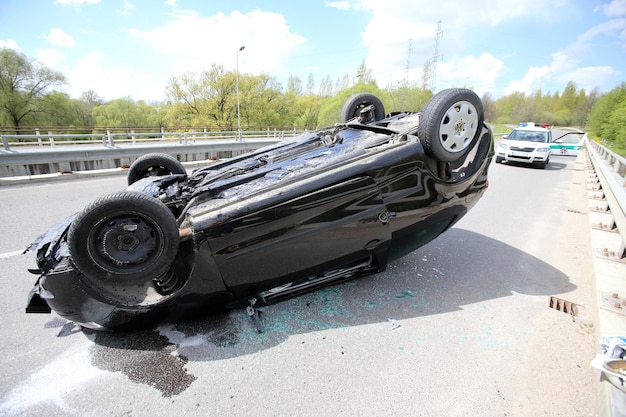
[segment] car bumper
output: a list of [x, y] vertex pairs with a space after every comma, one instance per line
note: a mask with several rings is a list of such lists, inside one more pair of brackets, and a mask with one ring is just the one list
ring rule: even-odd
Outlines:
[[502, 161], [507, 161], [521, 163], [527, 163], [531, 164], [536, 163], [545, 163], [549, 160], [550, 152], [545, 153], [533, 152], [521, 152], [507, 151], [497, 150], [496, 158]]

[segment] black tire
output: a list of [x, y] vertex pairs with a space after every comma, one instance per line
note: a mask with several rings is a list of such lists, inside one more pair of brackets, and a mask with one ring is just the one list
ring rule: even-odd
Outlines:
[[71, 259], [75, 267], [91, 281], [103, 284], [109, 281], [130, 284], [135, 283], [144, 283], [166, 272], [177, 254], [180, 239], [176, 220], [168, 208], [157, 199], [145, 194], [129, 191], [124, 191], [102, 197], [88, 205], [74, 220], [70, 226], [67, 239]]
[[383, 119], [385, 116], [385, 111], [381, 99], [370, 93], [359, 93], [354, 95], [347, 100], [342, 107], [340, 115], [340, 123], [344, 123], [359, 116], [362, 109], [370, 105], [374, 105], [374, 120], [369, 120], [365, 122], [371, 122]]
[[420, 122], [418, 128], [418, 135], [427, 154], [435, 159], [445, 162], [454, 162], [463, 158], [474, 145], [481, 135], [484, 121], [484, 112], [481, 100], [473, 91], [466, 89], [446, 89], [433, 96], [426, 104], [420, 116]]
[[186, 174], [186, 170], [180, 161], [170, 155], [162, 153], [150, 153], [137, 158], [130, 166], [127, 179], [129, 186], [140, 179], [151, 176], [160, 176], [174, 174]]

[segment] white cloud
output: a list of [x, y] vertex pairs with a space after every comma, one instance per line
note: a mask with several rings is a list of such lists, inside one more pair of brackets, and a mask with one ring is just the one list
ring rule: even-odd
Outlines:
[[[372, 71], [374, 77], [383, 87], [405, 77], [407, 65], [414, 79], [421, 73], [424, 63], [434, 57], [438, 26], [440, 21], [442, 32], [438, 53], [444, 56], [438, 66], [437, 89], [444, 85], [469, 85], [477, 89], [495, 89], [497, 80], [504, 72], [504, 63], [489, 53], [483, 53], [479, 56], [467, 56], [466, 47], [466, 40], [468, 31], [483, 31], [485, 27], [495, 26], [509, 20], [527, 16], [537, 19], [550, 19], [550, 13], [537, 13], [538, 10], [546, 10], [545, 0], [501, 0], [497, 2], [490, 0], [475, 0], [471, 6], [459, 7], [459, 2], [421, 2], [401, 0], [343, 0], [325, 3], [329, 6], [345, 10], [361, 10], [371, 14], [371, 19], [362, 33], [362, 45], [368, 50], [366, 64]], [[566, 6], [570, 0], [551, 0], [550, 5], [551, 13], [555, 13], [562, 7]]]
[[83, 4], [96, 4], [100, 2], [102, 0], [55, 0], [55, 3], [67, 6], [71, 5], [72, 6], [79, 6]]
[[613, 17], [626, 16], [626, 2], [623, 0], [612, 0], [610, 3], [601, 5], [596, 8], [596, 11], [600, 10], [608, 16]]
[[61, 29], [54, 28], [50, 30], [50, 31], [46, 38], [49, 42], [56, 46], [71, 48], [75, 46], [75, 42], [73, 37]]
[[20, 51], [20, 49], [16, 41], [12, 39], [8, 39], [7, 41], [0, 40], [0, 48], [5, 48], [12, 49], [16, 51]]
[[352, 9], [352, 6], [349, 0], [341, 0], [339, 1], [326, 1], [325, 4], [326, 6], [340, 10], [347, 11]]
[[526, 94], [530, 94], [535, 91], [539, 90], [545, 81], [547, 80], [551, 73], [550, 67], [546, 65], [541, 67], [531, 67], [522, 79], [510, 81], [508, 85], [504, 90], [504, 94], [507, 95], [517, 92], [521, 92]]
[[177, 0], [165, 0], [165, 4], [172, 7], [176, 7], [177, 3]]
[[175, 11], [173, 22], [149, 31], [129, 30], [130, 36], [143, 40], [156, 50], [161, 51], [169, 57], [172, 63], [172, 72], [176, 74], [210, 68], [212, 63], [223, 64], [227, 70], [235, 68], [239, 48], [245, 44], [245, 50], [238, 54], [240, 71], [244, 72], [248, 71], [256, 74], [265, 72], [276, 76], [285, 71], [282, 62], [297, 46], [306, 42], [305, 38], [291, 31], [282, 15], [258, 10], [244, 14], [234, 10], [230, 15], [219, 14], [204, 18], [194, 11], [186, 10]]
[[57, 50], [53, 48], [48, 48], [37, 51], [36, 61], [48, 67], [55, 68], [63, 61], [64, 54]]
[[[131, 68], [123, 66], [108, 67], [106, 58], [102, 52], [95, 50], [88, 55], [78, 60], [78, 66], [69, 72], [71, 89], [70, 95], [77, 98], [83, 91], [92, 90], [97, 92], [99, 96], [107, 100], [128, 97], [138, 100], [157, 101], [163, 98], [166, 79], [157, 80], [154, 75], [139, 72]], [[155, 85], [160, 86], [155, 89]]]
[[521, 92], [527, 94], [531, 94], [540, 89], [544, 90], [543, 86], [551, 84], [559, 85], [563, 88], [570, 81], [574, 81], [578, 87], [590, 91], [596, 87], [609, 87], [611, 84], [611, 79], [619, 75], [618, 71], [609, 66], [597, 66], [579, 67], [580, 59], [570, 56], [563, 52], [557, 52], [552, 55], [553, 59], [550, 65], [546, 65], [539, 67], [531, 67], [521, 80], [512, 80], [504, 90], [504, 94], [510, 94], [514, 92]]
[[504, 62], [488, 53], [483, 53], [479, 57], [469, 56], [451, 59], [438, 64], [437, 79], [436, 89], [439, 90], [444, 88], [457, 87], [461, 86], [473, 89], [480, 96], [488, 92], [492, 92], [496, 90], [496, 83], [498, 79], [504, 72]]
[[129, 14], [131, 10], [137, 7], [128, 0], [124, 0], [123, 7], [123, 9], [121, 10], [116, 10], [116, 13], [124, 16]]

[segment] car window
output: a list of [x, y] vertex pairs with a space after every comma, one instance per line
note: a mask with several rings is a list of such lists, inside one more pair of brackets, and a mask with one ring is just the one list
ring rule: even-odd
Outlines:
[[508, 137], [509, 140], [529, 141], [534, 142], [548, 142], [548, 137], [547, 133], [543, 132], [529, 131], [518, 130], [514, 130]]

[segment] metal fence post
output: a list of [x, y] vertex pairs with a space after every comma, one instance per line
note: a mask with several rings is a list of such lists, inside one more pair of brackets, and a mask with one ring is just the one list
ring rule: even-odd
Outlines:
[[131, 130], [131, 134], [132, 144], [135, 145], [136, 143], [136, 139], [134, 129]]
[[114, 141], [113, 136], [110, 131], [110, 129], [107, 129], [107, 135], [109, 144], [112, 148], [114, 145]]
[[7, 138], [5, 136], [1, 136], [4, 149], [8, 151], [10, 150], [9, 144]]
[[49, 141], [51, 148], [54, 148], [55, 146], [54, 139], [52, 135], [52, 133], [53, 132], [49, 131], [48, 132]]
[[42, 141], [40, 136], [40, 132], [38, 128], [35, 129], [35, 130], [38, 142], [39, 147], [40, 146], [43, 146]]

